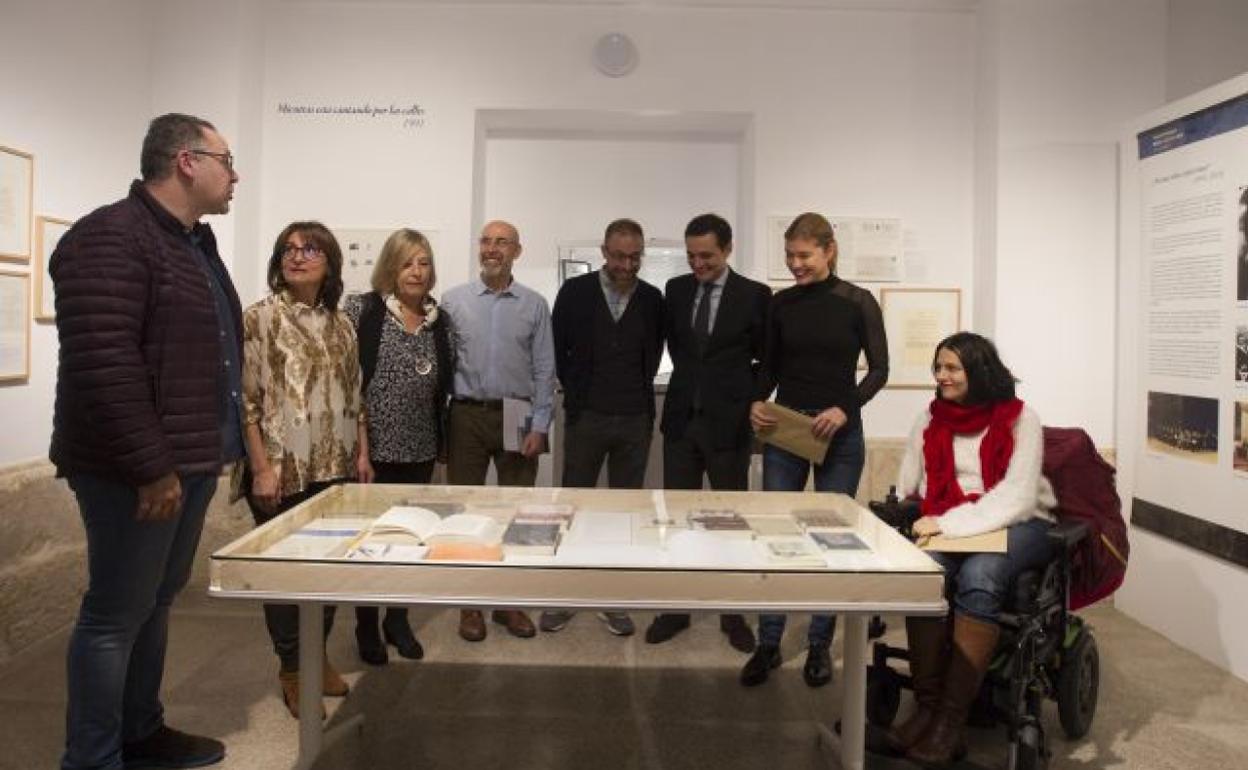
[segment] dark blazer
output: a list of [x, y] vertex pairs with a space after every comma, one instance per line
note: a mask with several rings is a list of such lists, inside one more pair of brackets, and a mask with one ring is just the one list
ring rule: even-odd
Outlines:
[[750, 439], [749, 413], [755, 373], [763, 354], [767, 310], [771, 295], [770, 287], [729, 270], [705, 354], [699, 356], [692, 328], [693, 307], [697, 285], [692, 273], [670, 279], [666, 286], [666, 307], [665, 326], [669, 352], [674, 365], [665, 400], [661, 428], [666, 438], [677, 439], [682, 437], [692, 409], [695, 390], [700, 386], [702, 409], [712, 430], [712, 441], [715, 448], [728, 449]]
[[[566, 280], [558, 292], [552, 311], [552, 334], [554, 342], [557, 375], [564, 392], [564, 407], [568, 421], [575, 421], [584, 405], [592, 380], [592, 354], [596, 313], [607, 310], [598, 270]], [[638, 375], [650, 397], [650, 415], [654, 415], [653, 382], [662, 358], [663, 336], [664, 299], [657, 287], [639, 279], [624, 315], [637, 313], [641, 315], [644, 331], [643, 370]]]

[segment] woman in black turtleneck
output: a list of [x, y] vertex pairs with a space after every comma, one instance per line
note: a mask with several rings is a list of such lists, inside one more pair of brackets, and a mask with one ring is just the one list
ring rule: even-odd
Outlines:
[[[871, 292], [835, 277], [837, 246], [831, 224], [820, 214], [808, 213], [798, 216], [785, 232], [785, 261], [797, 284], [774, 295], [769, 311], [766, 349], [756, 382], [751, 421], [757, 433], [775, 426], [775, 421], [763, 405], [775, 389], [777, 403], [814, 417], [813, 433], [832, 438], [823, 464], [813, 467], [815, 490], [855, 495], [865, 460], [865, 446], [859, 409], [885, 385], [888, 373], [888, 352], [881, 311]], [[742, 671], [741, 680], [745, 686], [759, 685], [781, 661], [779, 648], [786, 616], [762, 614], [759, 626], [759, 646]], [[812, 466], [807, 460], [769, 444], [764, 449], [764, 490], [797, 491], [804, 489]], [[809, 687], [823, 686], [831, 680], [832, 672], [829, 648], [835, 628], [833, 616], [815, 615], [808, 631], [809, 649], [803, 675]], [[859, 383], [855, 377], [860, 354], [864, 352], [869, 370]]]

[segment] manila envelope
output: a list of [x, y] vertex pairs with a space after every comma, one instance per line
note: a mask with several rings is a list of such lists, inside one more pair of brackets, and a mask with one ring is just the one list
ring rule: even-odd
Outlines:
[[817, 465], [821, 465], [827, 453], [830, 439], [821, 439], [814, 436], [812, 432], [813, 418], [806, 415], [768, 401], [765, 406], [778, 421], [775, 427], [764, 432], [758, 433], [758, 437], [762, 442], [776, 446], [806, 459]]

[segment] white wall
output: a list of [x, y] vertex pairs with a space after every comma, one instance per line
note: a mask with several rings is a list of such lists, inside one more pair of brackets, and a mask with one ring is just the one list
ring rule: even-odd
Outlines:
[[[35, 155], [34, 213], [71, 220], [126, 195], [130, 181], [138, 177], [141, 140], [150, 117], [151, 23], [147, 1], [123, 0], [107, 4], [76, 2], [72, 0], [5, 0], [0, 15], [0, 70], [6, 73], [7, 86], [0, 90], [0, 143]], [[31, 322], [31, 375], [28, 383], [0, 385], [0, 413], [3, 417], [3, 437], [0, 441], [0, 465], [46, 456], [50, 437], [58, 349], [54, 324]], [[0, 262], [0, 270], [29, 270], [26, 266]]]
[[1083, 426], [1101, 447], [1114, 444], [1115, 315], [1117, 227], [1117, 143], [1122, 124], [1133, 116], [1161, 104], [1163, 99], [1166, 16], [1165, 0], [1002, 0], [993, 3], [998, 49], [996, 76], [997, 126], [995, 327], [992, 331], [1014, 373], [1022, 380], [1020, 395], [1037, 409], [1046, 424]]
[[1248, 32], [1248, 3], [1243, 0], [1169, 0], [1169, 27], [1166, 43], [1166, 99], [1172, 101], [1214, 85], [1237, 74], [1248, 72], [1248, 47], [1245, 43], [1245, 36]]
[[[748, 245], [770, 215], [816, 210], [839, 214], [900, 216], [911, 234], [910, 261], [926, 283], [945, 286], [971, 286], [974, 20], [970, 13], [935, 13], [644, 7], [452, 7], [444, 6], [371, 7], [296, 4], [272, 9], [266, 27], [261, 232], [271, 234], [295, 217], [321, 217], [339, 226], [389, 227], [415, 222], [443, 233], [439, 272], [443, 287], [465, 280], [474, 268], [472, 215], [477, 109], [560, 109], [752, 113], [752, 163], [741, 172], [754, 186], [741, 210], [753, 210], [752, 221], [733, 222]], [[425, 128], [407, 131], [393, 120], [278, 115], [278, 103], [365, 103], [418, 102], [428, 110]], [[587, 59], [594, 39], [609, 30], [629, 33], [640, 48], [641, 64], [632, 75], [614, 81], [595, 72]], [[868, 407], [868, 426], [875, 435], [902, 435], [927, 394], [887, 390]], [[576, 180], [579, 170], [553, 167], [512, 183], [526, 188], [534, 206]], [[312, 58], [289, 40], [294, 29], [300, 39], [334, 39]], [[686, 201], [705, 183], [695, 174], [687, 174]], [[757, 242], [739, 263], [763, 265]]]
[[[524, 254], [516, 266], [518, 279], [552, 298], [558, 287], [557, 243], [572, 240], [601, 241], [606, 224], [618, 217], [631, 217], [641, 224], [648, 238], [681, 239], [688, 219], [706, 211], [715, 211], [736, 222], [738, 145], [725, 142], [686, 142], [639, 139], [491, 139], [488, 144], [484, 220], [500, 218], [523, 223]], [[548, 175], [557, 168], [558, 183], [535, 185], [533, 181]], [[594, 259], [592, 267], [597, 268], [602, 260]]]

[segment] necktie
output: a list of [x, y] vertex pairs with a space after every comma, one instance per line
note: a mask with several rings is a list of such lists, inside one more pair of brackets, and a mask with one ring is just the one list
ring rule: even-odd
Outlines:
[[694, 316], [692, 328], [699, 354], [704, 353], [710, 336], [710, 295], [714, 284], [707, 282], [700, 285], [700, 299]]

